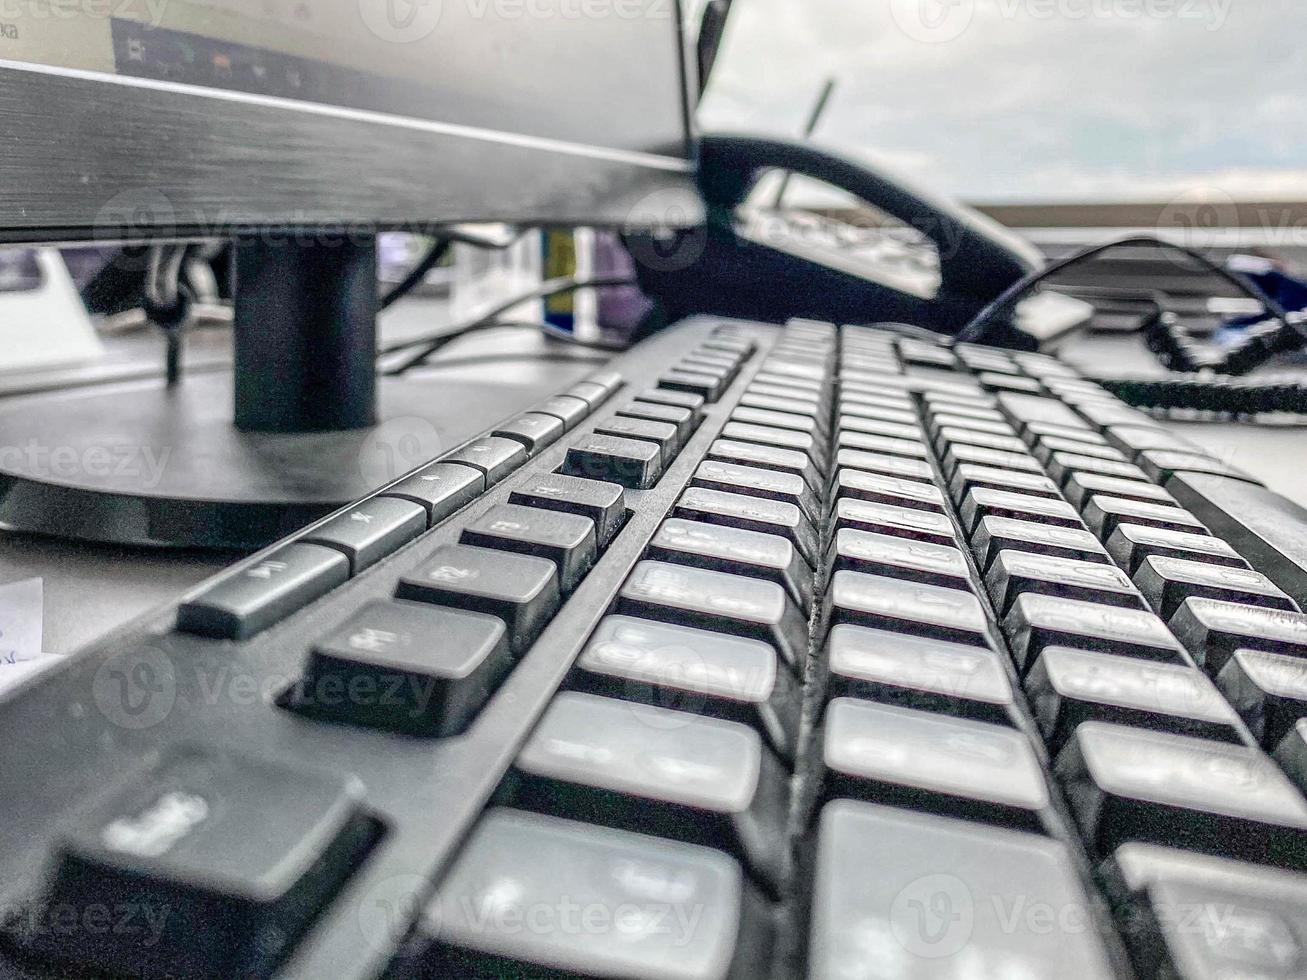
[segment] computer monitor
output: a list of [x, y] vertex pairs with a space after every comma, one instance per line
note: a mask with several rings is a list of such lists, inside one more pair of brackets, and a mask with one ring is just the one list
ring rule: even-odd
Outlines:
[[427, 231], [465, 221], [608, 226], [635, 230], [701, 221], [703, 209], [695, 187], [690, 119], [691, 64], [677, 0], [24, 0], [0, 10], [0, 241], [101, 241], [201, 237], [236, 239], [234, 381], [217, 391], [213, 377], [189, 379], [175, 393], [149, 387], [21, 406], [0, 412], [0, 445], [41, 443], [87, 449], [121, 441], [170, 455], [165, 475], [151, 486], [114, 472], [56, 477], [27, 465], [31, 455], [13, 454], [0, 464], [0, 527], [117, 542], [254, 548], [372, 489], [356, 463], [366, 429], [388, 414], [440, 416], [449, 403], [400, 391], [389, 403], [375, 373], [376, 233], [383, 230]]

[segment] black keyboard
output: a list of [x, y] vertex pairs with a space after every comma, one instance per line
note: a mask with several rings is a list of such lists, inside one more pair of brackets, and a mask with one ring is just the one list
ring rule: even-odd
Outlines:
[[74, 656], [0, 705], [6, 764], [0, 774], [0, 973], [7, 977], [602, 977], [679, 980], [778, 978], [1304, 978], [1307, 968], [1307, 615], [1303, 615], [1307, 514], [1047, 356], [930, 342], [882, 328], [693, 320], [652, 338], [596, 375], [192, 590], [175, 605]]

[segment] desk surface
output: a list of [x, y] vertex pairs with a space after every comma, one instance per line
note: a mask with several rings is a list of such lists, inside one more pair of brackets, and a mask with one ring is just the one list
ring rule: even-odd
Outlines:
[[[99, 546], [0, 532], [0, 584], [38, 576], [45, 580], [45, 645], [47, 652], [68, 653], [167, 601], [228, 564], [234, 556]], [[424, 376], [441, 377], [482, 388], [506, 416], [526, 408], [595, 369], [604, 359], [595, 352], [547, 340], [532, 330], [503, 330], [470, 336], [448, 345]], [[1175, 424], [1178, 431], [1266, 481], [1273, 488], [1307, 506], [1307, 470], [1293, 462], [1303, 457], [1304, 431], [1299, 428], [1219, 424]], [[1073, 342], [1063, 354], [1091, 374], [1106, 364], [1133, 374], [1155, 370], [1155, 364], [1136, 338], [1094, 336]], [[99, 383], [123, 370], [146, 376], [163, 362], [161, 342], [150, 334], [114, 341], [107, 364], [77, 371], [79, 383]], [[398, 307], [391, 337], [445, 321], [443, 305], [419, 301]], [[228, 353], [223, 333], [193, 338], [189, 354], [196, 370], [222, 370]], [[29, 375], [23, 378], [21, 388], [41, 387], [52, 379]], [[470, 439], [476, 431], [460, 431], [457, 418], [453, 420], [451, 434]], [[157, 378], [136, 383], [162, 384]]]

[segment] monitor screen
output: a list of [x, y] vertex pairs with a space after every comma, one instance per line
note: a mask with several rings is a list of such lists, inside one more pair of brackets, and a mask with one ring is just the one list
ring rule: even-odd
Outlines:
[[[691, 151], [685, 56], [676, 0], [6, 0], [0, 10], [0, 133], [45, 144], [63, 128], [69, 143], [62, 154], [48, 154], [53, 166], [96, 170], [97, 153], [118, 170], [101, 182], [91, 172], [43, 173], [55, 195], [64, 176], [88, 185], [119, 186], [135, 138], [138, 165], [159, 169], [155, 190], [191, 198], [176, 186], [224, 164], [218, 145], [252, 144], [239, 160], [253, 197], [275, 167], [294, 167], [309, 154], [358, 160], [360, 139], [368, 150], [366, 171], [321, 165], [323, 181], [350, 177], [381, 190], [401, 180], [465, 183], [470, 167], [491, 187], [502, 179], [518, 188], [496, 208], [474, 200], [461, 207], [446, 194], [427, 220], [512, 219], [511, 206], [531, 174], [527, 159], [560, 154], [578, 161], [576, 187], [561, 197], [551, 189], [559, 217], [614, 189], [613, 167], [686, 172]], [[47, 118], [60, 114], [43, 134], [31, 114], [31, 99], [49, 95]], [[415, 168], [414, 143], [454, 151]], [[264, 203], [235, 210], [254, 221], [269, 210]], [[340, 219], [369, 211], [352, 202]], [[30, 171], [20, 183], [40, 193]], [[0, 213], [2, 228], [21, 216]], [[390, 205], [374, 211], [383, 224]], [[71, 113], [77, 125], [62, 127]]]

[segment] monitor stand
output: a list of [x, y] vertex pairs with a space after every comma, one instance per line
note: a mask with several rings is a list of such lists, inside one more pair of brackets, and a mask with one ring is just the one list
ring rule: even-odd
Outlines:
[[246, 550], [261, 547], [403, 474], [499, 421], [509, 409], [484, 395], [484, 386], [451, 383], [447, 380], [378, 379], [374, 362], [377, 308], [376, 239], [310, 243], [288, 237], [275, 241], [249, 239], [237, 241], [233, 373], [193, 373], [172, 389], [155, 380], [13, 398], [0, 405], [0, 526], [12, 530], [123, 544]]

